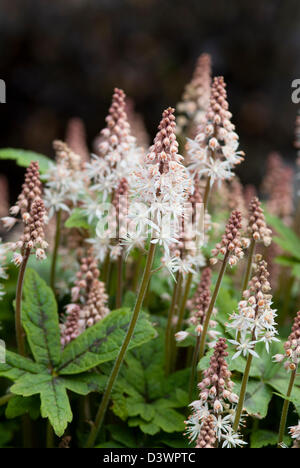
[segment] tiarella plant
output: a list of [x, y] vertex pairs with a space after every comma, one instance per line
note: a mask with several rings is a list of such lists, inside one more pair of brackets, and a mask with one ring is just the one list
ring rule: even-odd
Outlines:
[[[0, 446], [51, 447], [185, 448], [300, 447], [300, 384], [298, 370], [300, 355], [300, 312], [294, 313], [299, 310], [300, 248], [299, 198], [293, 191], [293, 169], [285, 165], [281, 156], [273, 152], [267, 159], [266, 174], [259, 189], [251, 185], [243, 186], [234, 171], [244, 158], [232, 120], [223, 77], [212, 77], [211, 57], [203, 54], [175, 112], [171, 106], [164, 110], [152, 145], [139, 115], [135, 114], [132, 103], [121, 89], [115, 88], [105, 124], [93, 144], [94, 153], [89, 154], [83, 122], [77, 119], [69, 121], [65, 141], [55, 140], [53, 160], [34, 152], [9, 148], [0, 150], [0, 159], [11, 159], [25, 169], [25, 179], [19, 197], [9, 211], [7, 182], [0, 177], [0, 209], [2, 218], [0, 252], [0, 376]], [[299, 117], [295, 144], [299, 151]]]

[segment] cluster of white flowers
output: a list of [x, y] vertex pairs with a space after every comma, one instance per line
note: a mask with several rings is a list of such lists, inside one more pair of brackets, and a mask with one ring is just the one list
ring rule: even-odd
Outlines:
[[239, 355], [248, 356], [249, 353], [256, 357], [259, 357], [255, 349], [257, 342], [263, 342], [268, 353], [271, 342], [280, 341], [276, 337], [277, 333], [275, 320], [276, 312], [272, 307], [272, 297], [269, 293], [270, 289], [270, 285], [268, 279], [269, 274], [266, 267], [266, 262], [262, 260], [260, 256], [257, 256], [257, 260], [256, 271], [249, 284], [249, 288], [243, 293], [243, 300], [239, 302], [237, 311], [230, 315], [230, 321], [226, 326], [235, 330], [236, 336], [236, 340], [229, 340], [236, 348], [236, 352], [231, 359], [236, 359]]
[[289, 432], [292, 438], [296, 440], [296, 441], [300, 441], [300, 419], [298, 422], [298, 425], [292, 426], [289, 427]]
[[143, 150], [136, 145], [136, 138], [132, 136], [125, 108], [126, 107], [125, 94], [121, 89], [115, 88], [108, 116], [106, 118], [106, 127], [101, 131], [98, 143], [98, 154], [92, 154], [91, 162], [86, 164], [86, 174], [88, 178], [92, 183], [90, 189], [96, 192], [101, 192], [102, 196], [102, 201], [106, 201], [113, 192], [121, 179], [125, 177], [130, 180], [134, 169], [141, 161], [143, 154]]
[[86, 183], [84, 172], [82, 170], [81, 157], [71, 150], [66, 143], [56, 140], [53, 144], [56, 154], [56, 164], [51, 164], [47, 172], [43, 177], [46, 182], [46, 186], [44, 192], [44, 199], [45, 205], [48, 209], [49, 220], [59, 210], [69, 212], [70, 208], [76, 205], [80, 196], [84, 191]]
[[228, 105], [225, 84], [223, 77], [215, 77], [211, 89], [210, 106], [206, 116], [206, 122], [199, 126], [198, 132], [194, 140], [188, 139], [187, 147], [187, 151], [189, 162], [189, 170], [196, 178], [205, 177], [210, 179], [211, 186], [216, 180], [220, 182], [223, 180], [230, 179], [233, 175], [232, 169], [243, 160], [244, 153], [238, 150], [239, 142], [239, 138], [231, 121], [232, 116], [228, 109]]
[[146, 210], [140, 214], [138, 222], [152, 230], [152, 243], [156, 243], [162, 246], [168, 255], [170, 245], [178, 242], [178, 238], [181, 228], [180, 224], [184, 213], [184, 204], [187, 200], [188, 196], [191, 191], [191, 181], [187, 171], [181, 162], [183, 158], [178, 152], [178, 144], [176, 140], [175, 129], [176, 127], [174, 113], [174, 109], [168, 108], [163, 114], [154, 143], [150, 148], [148, 153], [145, 157], [144, 162], [135, 172], [135, 182], [131, 188], [136, 197], [136, 199], [146, 205]]

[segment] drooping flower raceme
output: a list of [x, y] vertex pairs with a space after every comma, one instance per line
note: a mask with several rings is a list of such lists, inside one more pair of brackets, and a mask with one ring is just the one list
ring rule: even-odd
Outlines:
[[[186, 423], [186, 434], [190, 440], [190, 442], [197, 441], [197, 445], [203, 445], [201, 442], [203, 437], [202, 428], [209, 414], [213, 422], [212, 427], [214, 428], [216, 439], [225, 446], [234, 446], [232, 439], [236, 441], [237, 446], [245, 443], [239, 439], [238, 434], [233, 433], [232, 428], [234, 409], [235, 405], [238, 400], [238, 396], [233, 391], [234, 384], [231, 379], [231, 375], [225, 358], [228, 356], [226, 339], [220, 337], [214, 348], [214, 353], [210, 360], [210, 365], [207, 369], [203, 371], [203, 379], [198, 385], [200, 390], [199, 399], [191, 403], [192, 413]], [[197, 448], [205, 448], [200, 446]]]
[[272, 297], [270, 293], [270, 285], [268, 279], [269, 275], [266, 262], [262, 260], [260, 255], [257, 255], [255, 271], [247, 290], [243, 292], [243, 300], [239, 302], [237, 311], [230, 316], [230, 322], [226, 325], [230, 328], [235, 330], [236, 336], [236, 340], [229, 340], [236, 348], [236, 352], [231, 359], [234, 359], [240, 355], [247, 357], [251, 353], [254, 357], [259, 357], [255, 349], [257, 342], [263, 342], [268, 353], [270, 345], [273, 341], [280, 341], [276, 337], [277, 333], [275, 320], [276, 312], [272, 307]]
[[206, 122], [199, 126], [198, 132], [194, 140], [188, 139], [187, 148], [187, 152], [189, 163], [189, 170], [196, 179], [203, 177], [210, 179], [210, 186], [216, 181], [220, 181], [230, 179], [233, 175], [232, 169], [243, 160], [244, 152], [238, 151], [239, 141], [239, 136], [234, 132], [235, 128], [231, 121], [232, 114], [228, 110], [226, 87], [223, 77], [215, 77], [212, 84], [210, 99], [210, 105], [206, 117]]

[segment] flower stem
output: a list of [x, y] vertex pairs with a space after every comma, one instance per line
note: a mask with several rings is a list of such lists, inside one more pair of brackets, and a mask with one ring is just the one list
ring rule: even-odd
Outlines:
[[121, 307], [122, 301], [123, 281], [123, 257], [122, 253], [118, 256], [117, 263], [117, 283], [116, 302], [116, 307], [117, 309]]
[[192, 273], [188, 273], [185, 286], [184, 293], [181, 303], [179, 311], [177, 324], [176, 327], [176, 332], [177, 332], [181, 330], [184, 317], [184, 315], [186, 304], [188, 297], [192, 281], [193, 274]]
[[226, 268], [228, 262], [229, 252], [227, 251], [224, 257], [222, 265], [219, 274], [215, 287], [207, 312], [205, 316], [205, 320], [203, 325], [203, 329], [201, 335], [200, 343], [199, 348], [199, 360], [204, 356], [206, 340], [206, 337], [208, 329], [209, 323], [216, 301], [219, 291], [221, 284]]
[[242, 294], [247, 288], [247, 287], [250, 277], [252, 268], [253, 256], [254, 256], [256, 243], [254, 239], [252, 239], [250, 245], [248, 255], [248, 260], [246, 270], [242, 287]]
[[180, 293], [182, 281], [182, 274], [178, 271], [176, 277], [176, 282], [174, 286], [171, 304], [168, 315], [166, 330], [165, 341], [165, 372], [167, 376], [170, 373], [171, 363], [172, 336], [173, 322], [172, 324], [174, 315], [177, 305], [178, 301], [178, 297]]
[[238, 402], [236, 410], [234, 423], [233, 425], [233, 429], [236, 433], [237, 432], [239, 425], [242, 412], [244, 403], [247, 385], [248, 382], [251, 365], [252, 363], [253, 355], [249, 353], [248, 356], [245, 369], [242, 380], [241, 388]]
[[86, 444], [86, 448], [90, 448], [93, 446], [100, 429], [103, 422], [104, 418], [110, 398], [111, 392], [117, 377], [125, 355], [135, 329], [135, 328], [143, 302], [148, 283], [150, 278], [152, 265], [153, 263], [156, 244], [150, 243], [147, 259], [141, 284], [128, 330], [119, 353], [112, 370], [96, 416], [95, 422], [92, 427]]
[[[288, 411], [289, 405], [289, 399], [285, 399], [283, 405], [280, 423], [279, 429], [278, 440], [278, 448], [281, 448], [280, 445], [283, 441], [284, 434], [285, 430]], [[291, 394], [296, 376], [297, 370], [297, 368], [291, 372], [291, 374], [288, 388], [286, 397], [289, 398]]]
[[54, 448], [54, 432], [51, 424], [49, 420], [47, 420], [46, 435], [46, 448]]
[[24, 254], [22, 263], [20, 267], [17, 284], [16, 295], [15, 318], [16, 335], [17, 345], [18, 351], [20, 355], [25, 356], [25, 342], [24, 338], [25, 336], [24, 331], [22, 326], [21, 317], [22, 295], [23, 289], [24, 277], [27, 264], [30, 254], [30, 249], [27, 248]]
[[52, 260], [50, 275], [50, 286], [54, 292], [55, 282], [55, 276], [56, 270], [57, 256], [60, 239], [61, 227], [61, 220], [62, 210], [57, 211], [56, 222], [56, 229], [54, 246]]
[[6, 404], [13, 396], [13, 394], [11, 393], [7, 393], [9, 394], [4, 395], [1, 397], [0, 398], [0, 406], [2, 406]]
[[191, 373], [190, 377], [189, 390], [189, 402], [190, 400], [191, 402], [194, 389], [195, 379], [197, 366], [198, 360], [199, 351], [200, 341], [200, 337], [198, 334], [193, 354], [192, 365]]
[[[177, 323], [176, 325], [175, 332], [176, 333], [181, 330], [184, 318], [184, 316], [186, 308], [186, 304], [192, 282], [193, 275], [190, 271], [187, 276], [186, 282], [185, 284], [183, 297], [180, 306]], [[174, 355], [173, 364], [175, 367], [177, 356], [178, 348], [175, 345], [174, 350]]]
[[211, 186], [211, 177], [208, 177], [207, 180], [204, 195], [203, 199], [204, 211], [204, 215], [207, 208], [209, 195]]

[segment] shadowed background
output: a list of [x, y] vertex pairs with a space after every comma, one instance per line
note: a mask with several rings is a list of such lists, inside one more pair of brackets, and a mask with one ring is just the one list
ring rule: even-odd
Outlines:
[[[7, 104], [1, 105], [0, 147], [21, 147], [53, 156], [51, 143], [54, 138], [63, 138], [68, 118], [75, 116], [81, 117], [86, 125], [89, 147], [98, 131], [103, 127], [113, 88], [119, 86], [135, 101], [137, 111], [143, 114], [148, 131], [153, 138], [163, 107], [176, 105], [181, 96], [185, 84], [190, 80], [197, 57], [202, 51], [212, 54], [214, 75], [223, 74], [228, 85], [229, 104], [240, 138], [240, 148], [246, 151], [247, 159], [238, 170], [243, 182], [259, 184], [263, 173], [266, 156], [271, 150], [279, 150], [287, 162], [294, 165], [295, 153], [293, 148], [294, 124], [298, 106], [291, 102], [291, 81], [300, 76], [299, 67], [300, 32], [299, 28], [300, 4], [298, 0], [207, 1], [191, 0], [51, 0], [0, 0], [0, 46], [1, 50], [0, 77], [7, 83]], [[22, 179], [23, 170], [16, 170], [13, 163], [1, 163], [1, 171], [14, 178], [11, 197], [15, 197]]]

